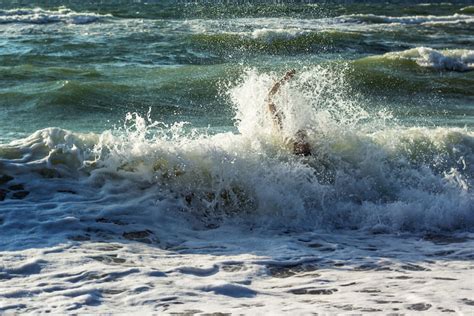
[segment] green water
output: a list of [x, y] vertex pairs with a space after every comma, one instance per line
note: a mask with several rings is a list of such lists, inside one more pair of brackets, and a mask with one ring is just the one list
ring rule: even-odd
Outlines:
[[[454, 126], [472, 128], [474, 124], [474, 51], [474, 14], [469, 2], [443, 3], [400, 2], [389, 4], [375, 1], [360, 3], [337, 2], [313, 3], [285, 3], [265, 4], [257, 2], [198, 3], [165, 1], [146, 3], [142, 1], [46, 1], [2, 1], [0, 8], [0, 141], [5, 142], [27, 135], [39, 129], [54, 126], [81, 132], [98, 132], [118, 126], [127, 112], [145, 113], [151, 108], [151, 118], [165, 122], [188, 121], [195, 128], [211, 127], [211, 131], [234, 130], [234, 109], [225, 91], [238, 81], [244, 71], [254, 68], [261, 72], [283, 73], [291, 67], [301, 71], [319, 64], [344, 77], [354, 95], [368, 109], [390, 111], [399, 124], [411, 126]], [[418, 49], [416, 54], [389, 55], [392, 52], [405, 52]]]

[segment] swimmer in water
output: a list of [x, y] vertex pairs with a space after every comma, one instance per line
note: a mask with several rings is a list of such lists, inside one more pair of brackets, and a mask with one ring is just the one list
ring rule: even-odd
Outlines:
[[[280, 132], [283, 128], [283, 117], [281, 111], [277, 110], [273, 97], [278, 93], [282, 85], [292, 78], [295, 74], [297, 72], [293, 69], [286, 73], [284, 77], [275, 83], [268, 93], [267, 99], [268, 109], [272, 117], [274, 125]], [[307, 156], [311, 155], [311, 148], [307, 139], [307, 135], [306, 131], [302, 130], [298, 130], [295, 135], [291, 142], [293, 146], [293, 154]]]

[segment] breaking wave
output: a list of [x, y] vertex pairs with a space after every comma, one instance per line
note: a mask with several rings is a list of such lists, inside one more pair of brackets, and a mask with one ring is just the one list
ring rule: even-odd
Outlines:
[[398, 24], [415, 25], [439, 25], [460, 24], [462, 23], [469, 24], [474, 22], [474, 16], [466, 14], [455, 14], [447, 16], [440, 16], [430, 15], [426, 16], [422, 15], [410, 16], [389, 16], [369, 14], [351, 14], [353, 15], [341, 16], [348, 22], [357, 22], [381, 24], [390, 24], [394, 23]]
[[461, 12], [469, 14], [473, 14], [474, 12], [474, 6], [466, 6], [468, 7], [464, 7], [460, 9]]
[[[284, 88], [277, 102], [285, 115], [283, 119], [284, 130], [280, 133], [274, 130], [265, 108], [266, 93], [276, 78], [276, 74], [259, 72], [250, 69], [236, 82], [230, 84], [226, 93], [234, 106], [236, 127], [240, 133], [221, 133], [213, 135], [186, 128], [187, 123], [164, 124], [137, 114], [129, 114], [121, 128], [99, 134], [79, 134], [56, 128], [40, 130], [29, 137], [0, 147], [2, 172], [14, 177], [43, 178], [42, 187], [68, 179], [76, 179], [78, 186], [94, 187], [106, 197], [113, 192], [115, 203], [121, 204], [120, 195], [127, 196], [127, 203], [138, 203], [137, 208], [146, 199], [166, 201], [166, 211], [189, 214], [204, 222], [216, 225], [227, 218], [267, 226], [289, 226], [299, 229], [324, 228], [367, 229], [377, 231], [426, 231], [472, 229], [474, 225], [474, 198], [472, 192], [474, 169], [474, 135], [470, 130], [455, 128], [408, 128], [398, 126], [387, 112], [373, 113], [355, 98], [341, 73], [319, 66], [304, 70]], [[306, 129], [313, 154], [310, 158], [291, 154], [291, 139], [299, 129]], [[138, 194], [153, 187], [153, 196]], [[130, 192], [136, 192], [135, 200], [130, 201]], [[165, 211], [161, 206], [155, 206], [155, 212]]]
[[474, 51], [465, 49], [454, 49], [438, 50], [426, 47], [419, 47], [399, 52], [392, 52], [379, 56], [368, 57], [371, 59], [380, 60], [403, 60], [415, 62], [418, 66], [430, 68], [438, 70], [459, 71], [461, 72], [466, 71], [474, 70]]
[[0, 10], [0, 24], [16, 23], [33, 24], [67, 23], [68, 24], [88, 24], [100, 21], [101, 20], [106, 17], [110, 17], [110, 15], [102, 15], [94, 13], [79, 13], [64, 7], [60, 7], [55, 10], [48, 10], [40, 8], [27, 9], [29, 8], [22, 9]]

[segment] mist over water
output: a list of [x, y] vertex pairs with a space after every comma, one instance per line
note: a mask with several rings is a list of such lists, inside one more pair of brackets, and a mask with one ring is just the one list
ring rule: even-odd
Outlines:
[[[0, 312], [114, 312], [113, 301], [132, 313], [138, 305], [150, 312], [231, 311], [274, 313], [281, 310], [315, 311], [306, 298], [322, 295], [329, 299], [319, 307], [327, 313], [414, 310], [469, 312], [469, 280], [450, 281], [467, 272], [471, 259], [474, 222], [474, 18], [472, 5], [468, 2], [323, 2], [268, 2], [77, 1], [0, 1], [0, 249], [4, 263], [0, 264], [0, 280], [5, 281], [0, 296]], [[268, 110], [268, 92], [290, 68], [297, 72], [273, 98], [283, 122], [277, 129]], [[294, 138], [303, 130], [312, 155], [302, 157], [293, 153]], [[430, 291], [433, 287], [447, 289], [448, 293]]]

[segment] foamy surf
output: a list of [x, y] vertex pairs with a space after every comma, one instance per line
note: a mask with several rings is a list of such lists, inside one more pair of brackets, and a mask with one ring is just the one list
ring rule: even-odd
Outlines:
[[[101, 186], [117, 180], [139, 188], [157, 186], [165, 191], [150, 201], [176, 197], [173, 209], [179, 213], [184, 209], [199, 220], [217, 225], [229, 216], [245, 221], [263, 217], [269, 226], [288, 226], [298, 229], [331, 228], [353, 228], [392, 231], [446, 231], [471, 228], [474, 223], [472, 212], [472, 188], [474, 142], [472, 132], [461, 129], [437, 128], [409, 128], [386, 125], [386, 113], [372, 114], [375, 119], [367, 120], [369, 113], [344, 93], [343, 77], [331, 77], [326, 68], [313, 68], [301, 73], [298, 80], [289, 84], [283, 93], [284, 129], [281, 135], [275, 133], [265, 110], [265, 94], [275, 77], [250, 70], [229, 93], [235, 104], [238, 134], [228, 133], [213, 135], [185, 132], [183, 124], [167, 125], [136, 114], [127, 117], [125, 126], [120, 130], [99, 135], [85, 136], [57, 129], [39, 131], [28, 138], [2, 147], [4, 171], [13, 175], [65, 177], [79, 177], [79, 181]], [[288, 143], [294, 133], [302, 128], [307, 130], [313, 154], [309, 159], [292, 155]], [[320, 101], [327, 94], [334, 94], [331, 103]], [[36, 193], [30, 191], [32, 199]]]
[[385, 54], [381, 58], [408, 60], [415, 61], [418, 66], [440, 70], [463, 71], [469, 71], [474, 70], [474, 51], [464, 49], [438, 50], [427, 47], [419, 47], [401, 52], [394, 52]]
[[[132, 115], [122, 131], [97, 135], [81, 135], [58, 129], [42, 130], [26, 139], [1, 147], [2, 192], [8, 190], [2, 203], [1, 230], [2, 263], [0, 273], [2, 281], [1, 310], [7, 313], [28, 311], [60, 313], [83, 312], [133, 312], [139, 307], [144, 312], [178, 312], [307, 313], [315, 309], [329, 313], [413, 311], [470, 313], [472, 307], [470, 278], [463, 278], [473, 257], [473, 199], [468, 177], [472, 179], [473, 134], [462, 130], [388, 129], [372, 134], [350, 131], [337, 136], [326, 130], [328, 138], [316, 160], [304, 160], [289, 153], [283, 142], [268, 135], [222, 134], [211, 136], [185, 134], [181, 125], [161, 126], [143, 117]], [[239, 93], [249, 77], [233, 93]], [[335, 172], [325, 173], [333, 167]]]
[[[15, 9], [13, 4], [2, 6], [3, 18], [12, 22], [0, 23], [0, 314], [138, 313], [202, 315], [212, 313], [267, 314], [470, 314], [473, 310], [471, 270], [474, 238], [472, 80], [470, 53], [473, 47], [468, 7], [456, 4], [404, 5], [391, 3], [311, 4], [291, 2], [242, 4], [159, 1], [108, 4], [85, 0], [60, 8], [51, 7]], [[264, 101], [276, 80], [293, 67], [297, 73], [272, 99], [281, 111], [282, 128], [275, 128]], [[303, 129], [313, 155], [304, 157], [293, 154], [293, 139]]]
[[[264, 119], [263, 102], [256, 97], [265, 92], [275, 76], [250, 70], [229, 93], [236, 101], [238, 133], [203, 134], [186, 131], [181, 124], [165, 125], [140, 115], [129, 114], [122, 129], [98, 134], [79, 134], [56, 128], [41, 130], [27, 138], [0, 147], [2, 182], [1, 246], [2, 250], [0, 309], [4, 312], [84, 313], [133, 312], [139, 308], [143, 312], [183, 313], [232, 312], [273, 314], [308, 313], [315, 310], [328, 313], [415, 312], [469, 313], [472, 309], [470, 278], [465, 277], [473, 256], [472, 162], [474, 134], [464, 129], [386, 127], [377, 131], [365, 123], [364, 111], [355, 103], [347, 107], [335, 100], [333, 105], [362, 118], [338, 120], [338, 110], [331, 111], [316, 101], [308, 103], [324, 118], [317, 124], [309, 119], [305, 128], [317, 127], [310, 140], [316, 154], [310, 158], [295, 157], [287, 148], [285, 137], [275, 136]], [[323, 89], [321, 72], [302, 73], [305, 85], [292, 84], [286, 87], [282, 98], [319, 83]], [[288, 102], [287, 134], [296, 126], [292, 119], [295, 103]], [[259, 133], [250, 133], [252, 125]]]
[[464, 14], [459, 14], [458, 13], [448, 16], [425, 16], [427, 15], [419, 16], [389, 16], [369, 14], [357, 14], [345, 16], [342, 17], [350, 21], [358, 21], [367, 23], [388, 24], [399, 24], [433, 26], [437, 25], [462, 24], [469, 24], [474, 22], [474, 18], [472, 15]]
[[96, 22], [110, 15], [103, 15], [92, 13], [79, 13], [64, 7], [60, 7], [55, 10], [47, 10], [39, 8], [30, 9], [26, 8], [22, 9], [0, 10], [0, 24], [18, 23], [33, 24], [66, 23], [69, 24], [87, 24]]

